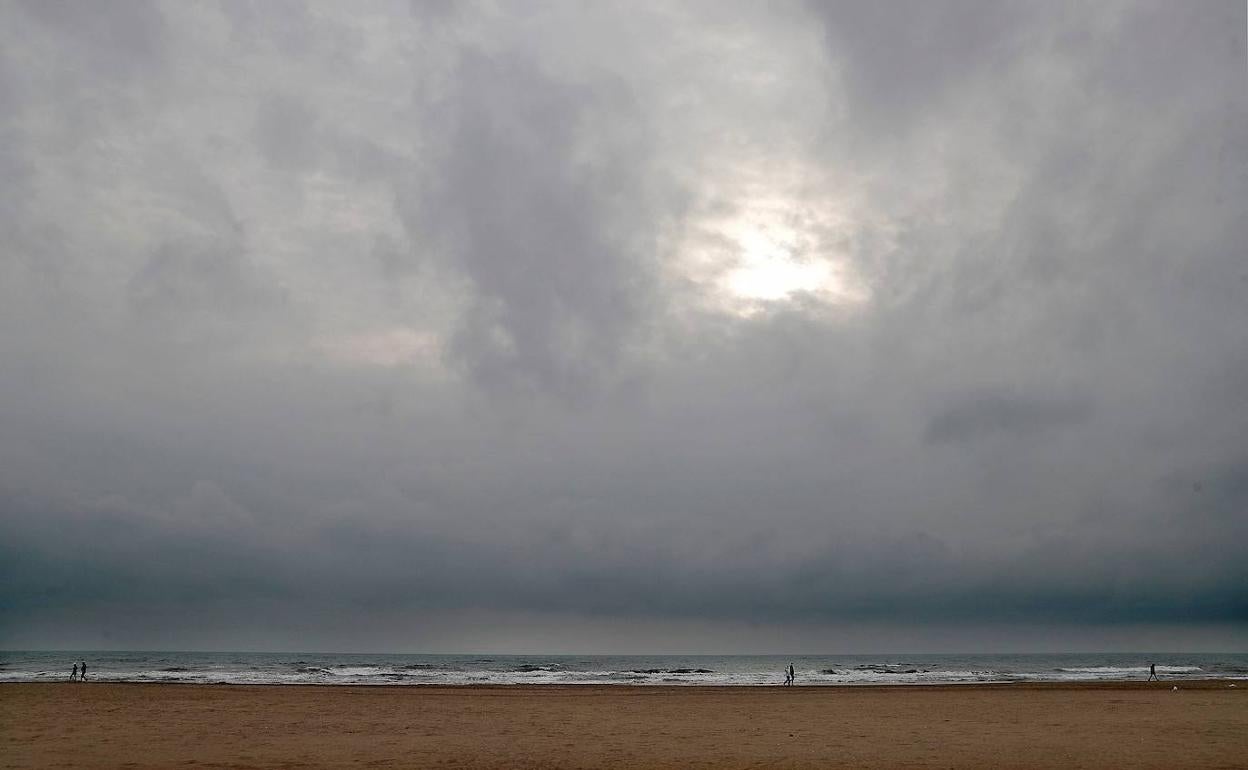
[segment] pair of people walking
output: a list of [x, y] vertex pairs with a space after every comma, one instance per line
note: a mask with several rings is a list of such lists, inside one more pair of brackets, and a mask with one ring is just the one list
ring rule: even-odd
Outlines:
[[84, 660], [74, 664], [71, 674], [71, 681], [87, 681], [87, 665]]
[[787, 669], [784, 684], [786, 686], [790, 686], [794, 684], [795, 678], [795, 672], [794, 668], [792, 664], [790, 664]]

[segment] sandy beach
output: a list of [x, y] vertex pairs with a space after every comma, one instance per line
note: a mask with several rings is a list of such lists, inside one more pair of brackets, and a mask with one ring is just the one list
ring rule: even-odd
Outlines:
[[635, 767], [639, 768], [850, 767], [1080, 767], [1223, 768], [1248, 767], [1248, 682], [1204, 681], [1154, 685], [1129, 683], [860, 687], [730, 688], [698, 687], [345, 687], [65, 683], [0, 685], [0, 765], [6, 768], [57, 767]]

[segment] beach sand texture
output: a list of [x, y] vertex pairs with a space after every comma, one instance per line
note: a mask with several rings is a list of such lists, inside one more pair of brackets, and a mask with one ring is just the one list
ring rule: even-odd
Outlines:
[[1053, 767], [1248, 768], [1248, 683], [1209, 681], [1153, 685], [1123, 683], [784, 688], [549, 686], [468, 687], [244, 686], [86, 683], [0, 684], [0, 766], [7, 768], [60, 767], [229, 767], [742, 768], [957, 767], [1048, 768]]

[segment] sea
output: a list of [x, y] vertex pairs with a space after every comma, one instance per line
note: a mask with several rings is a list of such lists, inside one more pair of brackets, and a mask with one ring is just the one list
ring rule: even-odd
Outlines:
[[1165, 681], [1209, 678], [1248, 679], [1248, 653], [1148, 653], [825, 655], [549, 655], [103, 651], [0, 651], [0, 682], [38, 682], [68, 680], [75, 662], [86, 661], [89, 681], [254, 684], [381, 685], [557, 685], [606, 684], [628, 686], [665, 685], [730, 685], [765, 686], [782, 684], [786, 667], [794, 666], [797, 686], [872, 685], [909, 685], [1000, 682], [1144, 680], [1152, 663]]

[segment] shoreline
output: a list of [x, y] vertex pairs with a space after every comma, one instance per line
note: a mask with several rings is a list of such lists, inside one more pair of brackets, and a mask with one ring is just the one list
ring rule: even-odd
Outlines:
[[1166, 679], [1151, 682], [1129, 679], [970, 681], [966, 682], [846, 682], [839, 683], [799, 682], [788, 688], [781, 683], [748, 685], [692, 683], [688, 684], [619, 682], [615, 683], [588, 682], [540, 683], [501, 683], [355, 682], [339, 683], [317, 682], [203, 682], [140, 680], [90, 680], [82, 682], [68, 680], [0, 681], [0, 688], [23, 686], [47, 687], [66, 685], [213, 688], [267, 688], [284, 689], [305, 688], [335, 690], [344, 688], [446, 690], [577, 690], [589, 689], [618, 690], [670, 690], [678, 692], [705, 691], [709, 692], [787, 690], [804, 689], [808, 690], [865, 689], [887, 690], [928, 689], [1014, 689], [1043, 690], [1122, 689], [1169, 690], [1176, 685], [1181, 689], [1248, 689], [1248, 678], [1202, 678], [1198, 679]]
[[816, 686], [594, 685], [372, 685], [151, 683], [72, 682], [0, 683], [0, 767], [166, 767], [195, 764], [248, 768], [368, 765], [400, 767], [705, 768], [785, 767], [1034, 768], [1082, 767], [1203, 768], [1248, 767], [1248, 688], [1230, 679], [1152, 682], [1125, 681]]

